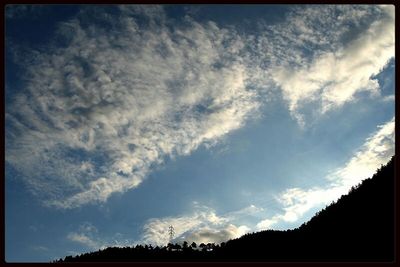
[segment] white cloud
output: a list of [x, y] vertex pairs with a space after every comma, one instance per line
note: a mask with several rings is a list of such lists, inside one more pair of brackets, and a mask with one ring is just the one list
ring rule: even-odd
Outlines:
[[363, 180], [372, 176], [380, 166], [387, 163], [394, 154], [395, 142], [395, 122], [393, 117], [390, 121], [382, 125], [378, 126], [378, 130], [369, 137], [361, 147], [348, 162], [345, 166], [335, 171], [327, 177], [328, 185], [324, 187], [314, 187], [309, 189], [295, 188], [291, 188], [286, 190], [279, 195], [278, 200], [283, 209], [283, 213], [278, 213], [269, 218], [263, 220], [258, 223], [256, 227], [260, 230], [269, 229], [281, 221], [290, 222], [296, 222], [308, 211], [316, 207], [320, 207], [338, 199], [342, 195], [347, 193], [351, 186], [358, 184]]
[[144, 233], [141, 242], [159, 245], [165, 245], [170, 241], [168, 231], [170, 225], [174, 226], [175, 235], [172, 242], [184, 242], [182, 241], [201, 243], [220, 243], [233, 238], [237, 238], [250, 231], [249, 227], [245, 225], [235, 225], [237, 220], [243, 216], [253, 214], [263, 210], [253, 205], [240, 210], [231, 212], [224, 215], [217, 215], [213, 209], [205, 206], [195, 205], [193, 213], [175, 217], [155, 218], [148, 220], [145, 224], [143, 229]]
[[[106, 15], [96, 19], [112, 28], [108, 32], [104, 26], [86, 25], [85, 17], [90, 15], [91, 10], [83, 10], [78, 17], [62, 24], [59, 33], [70, 38], [65, 48], [53, 48], [37, 54], [34, 63], [29, 67], [25, 94], [19, 94], [14, 102], [8, 106], [6, 117], [12, 130], [7, 137], [6, 160], [15, 166], [26, 176], [26, 180], [33, 192], [41, 196], [47, 205], [65, 208], [70, 208], [93, 202], [104, 202], [111, 194], [128, 190], [137, 187], [145, 178], [152, 166], [162, 163], [165, 156], [183, 155], [188, 154], [202, 144], [213, 144], [230, 132], [243, 126], [246, 120], [255, 114], [260, 105], [256, 92], [249, 89], [247, 85], [248, 71], [238, 58], [241, 40], [234, 32], [218, 28], [214, 23], [202, 25], [188, 19], [185, 24], [172, 30], [168, 28], [165, 21], [155, 14], [164, 13], [160, 7], [145, 8], [134, 6], [122, 6], [120, 16], [111, 21]], [[139, 26], [134, 16], [145, 16], [150, 23]]]
[[[300, 64], [293, 65], [293, 60], [287, 62], [279, 66], [272, 68], [271, 72], [273, 80], [282, 88], [283, 96], [289, 104], [289, 109], [293, 116], [302, 124], [304, 124], [304, 119], [300, 109], [305, 105], [311, 102], [315, 102], [320, 105], [320, 112], [323, 113], [335, 108], [339, 107], [345, 103], [353, 100], [356, 93], [362, 91], [367, 91], [377, 95], [379, 88], [378, 81], [372, 77], [380, 72], [394, 55], [394, 6], [387, 6], [381, 9], [381, 15], [380, 19], [373, 21], [367, 29], [356, 38], [343, 47], [338, 47], [333, 51], [322, 51], [314, 56], [310, 62], [299, 62]], [[351, 16], [352, 12], [344, 15]]]
[[72, 241], [77, 242], [86, 246], [93, 249], [97, 249], [100, 247], [101, 247], [97, 242], [93, 240], [89, 237], [84, 234], [81, 233], [81, 234], [73, 232], [72, 232], [68, 234], [67, 238]]
[[[133, 246], [139, 243], [129, 238], [124, 237], [121, 233], [116, 233], [112, 236], [108, 236], [97, 229], [93, 224], [88, 222], [83, 222], [76, 231], [69, 232], [65, 238], [70, 241], [80, 244], [92, 250], [104, 249], [108, 247], [122, 247]], [[69, 253], [70, 254], [78, 254], [78, 252]]]
[[102, 244], [102, 241], [97, 238], [97, 234], [98, 232], [97, 228], [90, 223], [86, 222], [81, 225], [80, 226], [78, 231], [76, 232], [71, 232], [67, 235], [67, 239], [71, 241], [79, 243], [83, 245], [92, 249], [97, 249], [106, 247]]
[[203, 244], [212, 243], [218, 244], [224, 242], [225, 242], [231, 239], [237, 238], [249, 232], [250, 228], [243, 225], [238, 227], [232, 224], [227, 224], [224, 228], [220, 229], [215, 229], [206, 227], [197, 230], [193, 232], [188, 233], [182, 240], [187, 240], [188, 243], [195, 242], [198, 244], [205, 243]]
[[393, 102], [395, 101], [395, 95], [394, 94], [392, 95], [388, 95], [383, 97], [382, 100], [382, 101]]
[[338, 184], [348, 187], [360, 182], [360, 181], [373, 175], [377, 168], [384, 164], [386, 164], [395, 152], [395, 116], [390, 121], [382, 125], [378, 126], [379, 130], [369, 137], [359, 151], [358, 150], [348, 163], [341, 169], [334, 173], [330, 179], [332, 180], [336, 180]]
[[168, 229], [171, 224], [174, 228], [175, 234], [175, 240], [179, 239], [183, 234], [188, 233], [194, 230], [205, 226], [206, 225], [212, 225], [216, 226], [221, 225], [227, 220], [225, 218], [221, 218], [216, 215], [215, 212], [208, 208], [203, 208], [200, 210], [196, 210], [193, 214], [175, 217], [167, 217], [158, 219], [158, 218], [148, 220], [144, 227], [143, 242], [153, 244], [159, 245], [163, 245], [167, 244], [170, 240], [169, 239]]
[[264, 230], [271, 229], [273, 225], [274, 225], [279, 222], [279, 220], [281, 217], [277, 215], [276, 215], [269, 219], [265, 219], [256, 224], [256, 228], [259, 230]]

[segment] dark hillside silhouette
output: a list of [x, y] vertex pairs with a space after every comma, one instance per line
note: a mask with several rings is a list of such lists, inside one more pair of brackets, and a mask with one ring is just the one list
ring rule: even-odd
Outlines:
[[313, 261], [389, 261], [394, 260], [394, 156], [387, 165], [380, 168], [372, 178], [364, 180], [361, 184], [352, 188], [348, 194], [343, 196], [336, 202], [323, 209], [307, 222], [297, 229], [284, 231], [265, 231], [247, 235], [227, 243], [227, 248], [232, 254], [231, 258], [240, 258], [236, 255], [241, 254], [240, 259], [244, 257], [248, 260], [258, 260]]
[[319, 212], [312, 218], [298, 228], [292, 230], [280, 231], [270, 230], [247, 234], [238, 239], [230, 240], [220, 245], [187, 243], [180, 245], [173, 244], [163, 247], [142, 246], [119, 248], [108, 248], [104, 250], [80, 255], [74, 257], [69, 256], [62, 260], [67, 262], [86, 261], [98, 262], [103, 261], [242, 261], [377, 261], [394, 261], [394, 156], [387, 165], [380, 168], [373, 177], [365, 180], [360, 184], [352, 188], [349, 193]]

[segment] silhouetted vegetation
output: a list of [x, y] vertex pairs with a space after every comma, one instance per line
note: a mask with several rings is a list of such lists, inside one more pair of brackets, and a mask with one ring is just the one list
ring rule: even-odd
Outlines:
[[342, 196], [339, 200], [320, 211], [312, 218], [298, 228], [284, 231], [269, 230], [245, 235], [238, 239], [230, 240], [219, 245], [213, 244], [190, 244], [186, 242], [181, 245], [177, 244], [169, 244], [163, 247], [155, 247], [139, 245], [135, 247], [127, 247], [121, 248], [113, 247], [72, 257], [67, 255], [63, 261], [67, 262], [138, 261], [380, 261], [394, 261], [394, 158], [386, 165], [380, 168], [373, 177], [365, 180], [350, 190], [349, 194]]

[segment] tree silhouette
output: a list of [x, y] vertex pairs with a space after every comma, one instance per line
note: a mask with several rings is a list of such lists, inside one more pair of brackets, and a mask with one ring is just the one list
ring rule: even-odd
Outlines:
[[205, 245], [207, 244], [201, 243], [199, 246], [199, 247], [202, 251], [206, 251], [207, 246]]
[[167, 245], [167, 249], [170, 251], [173, 249], [174, 245], [172, 243], [168, 243]]

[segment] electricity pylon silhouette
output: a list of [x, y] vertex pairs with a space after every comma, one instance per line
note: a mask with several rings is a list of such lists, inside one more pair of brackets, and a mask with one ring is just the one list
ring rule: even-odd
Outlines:
[[169, 226], [169, 230], [170, 242], [173, 238], [175, 233], [174, 230], [174, 229], [172, 225]]

